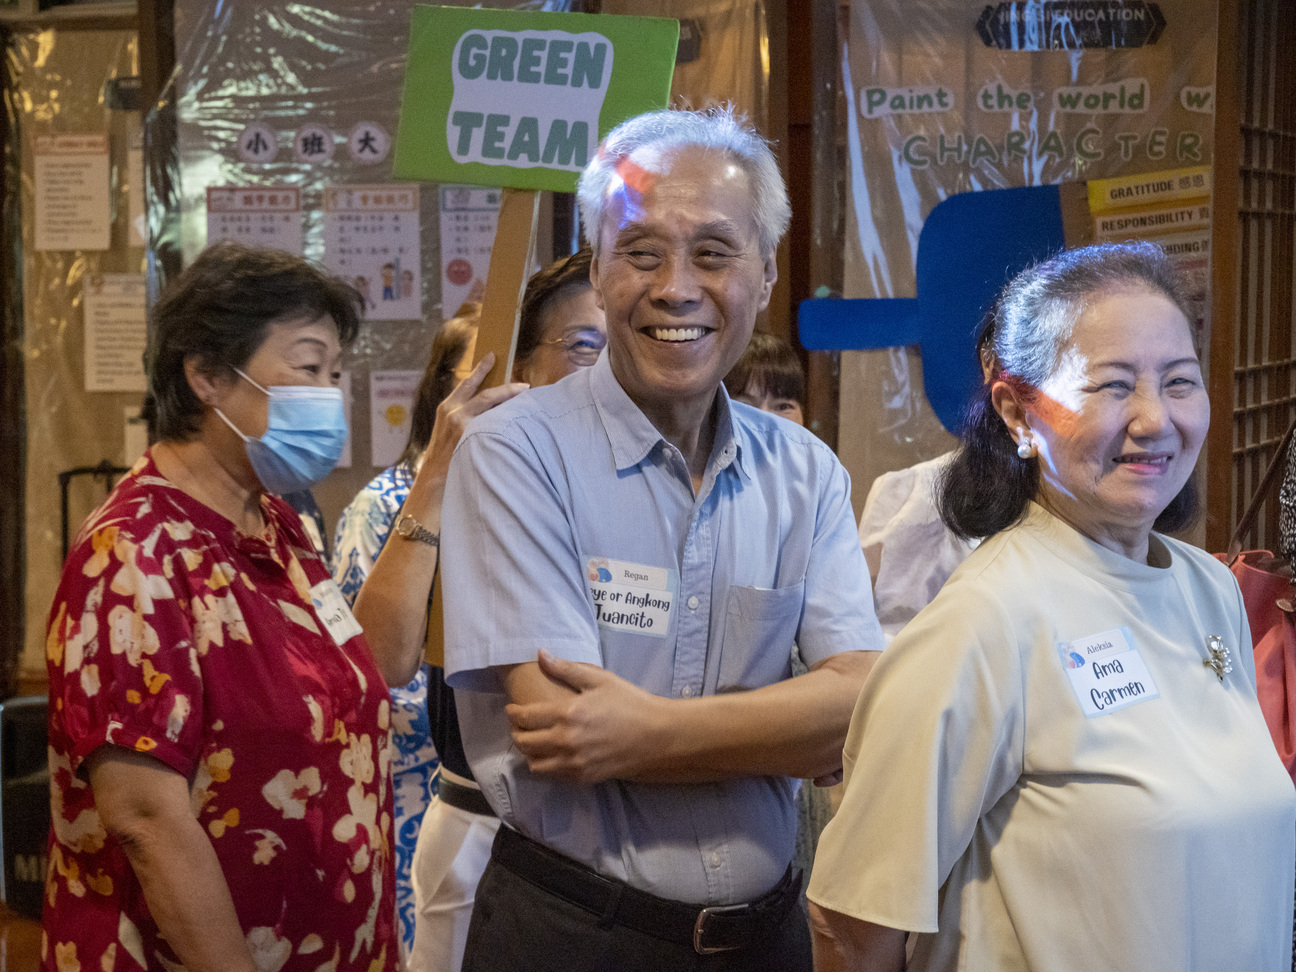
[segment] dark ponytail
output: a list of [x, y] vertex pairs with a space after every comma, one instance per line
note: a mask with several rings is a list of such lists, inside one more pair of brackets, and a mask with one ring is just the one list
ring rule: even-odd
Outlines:
[[962, 431], [962, 445], [943, 473], [938, 484], [938, 507], [941, 518], [956, 535], [965, 540], [989, 536], [1012, 525], [1022, 518], [1029, 502], [1038, 493], [1039, 467], [1037, 462], [1018, 458], [1016, 443], [991, 402], [991, 384], [986, 382], [967, 408]]

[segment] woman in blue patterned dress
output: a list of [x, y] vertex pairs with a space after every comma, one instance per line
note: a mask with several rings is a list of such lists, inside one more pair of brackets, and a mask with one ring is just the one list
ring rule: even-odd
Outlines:
[[[411, 972], [457, 972], [476, 886], [498, 822], [474, 781], [460, 742], [453, 696], [439, 668], [420, 667], [428, 603], [437, 565], [436, 535], [440, 525], [440, 500], [450, 456], [466, 421], [525, 387], [549, 384], [595, 361], [606, 342], [603, 314], [594, 301], [589, 280], [591, 253], [584, 249], [549, 266], [530, 280], [523, 302], [512, 378], [520, 384], [475, 394], [490, 364], [485, 360], [454, 388], [456, 365], [462, 378], [473, 356], [474, 322], [450, 321], [438, 336], [415, 407], [410, 446], [396, 467], [383, 473], [361, 493], [340, 522], [337, 559], [340, 585], [356, 599], [356, 611], [389, 684], [398, 686], [414, 675], [413, 693], [403, 690], [405, 704], [393, 706], [401, 757], [396, 784], [398, 903]], [[426, 753], [428, 732], [440, 757], [439, 769], [425, 757], [403, 755], [407, 749]], [[405, 784], [400, 771], [415, 764], [423, 768]], [[400, 541], [384, 547], [383, 542], [393, 528]], [[436, 795], [429, 807], [429, 776]]]
[[[352, 606], [385, 545], [422, 467], [427, 466], [427, 481], [442, 480], [459, 434], [471, 417], [518, 393], [526, 386], [514, 385], [475, 394], [493, 358], [472, 369], [470, 365], [476, 338], [479, 306], [466, 304], [462, 314], [446, 322], [435, 337], [430, 357], [416, 396], [409, 440], [401, 458], [366, 485], [342, 513], [336, 532], [334, 578]], [[424, 664], [408, 684], [391, 690], [394, 752], [393, 781], [395, 800], [395, 857], [397, 876], [397, 913], [402, 949], [408, 954], [414, 935], [414, 902], [410, 879], [411, 864], [421, 822], [434, 788], [438, 759], [431, 735], [427, 705], [428, 667]], [[443, 421], [437, 407], [448, 405], [454, 420]]]
[[[524, 297], [513, 374], [516, 384], [476, 393], [491, 363], [490, 355], [470, 370], [476, 336], [477, 308], [447, 322], [438, 334], [415, 401], [410, 440], [399, 462], [368, 483], [344, 513], [337, 530], [335, 572], [342, 591], [354, 604], [363, 585], [366, 593], [356, 609], [388, 682], [399, 685], [414, 671], [413, 681], [392, 690], [394, 738], [398, 749], [395, 768], [397, 900], [402, 942], [414, 972], [457, 972], [475, 887], [498, 822], [474, 783], [460, 743], [453, 697], [441, 670], [420, 664], [428, 602], [437, 565], [441, 491], [452, 452], [468, 420], [529, 386], [547, 385], [594, 363], [606, 342], [603, 314], [594, 301], [589, 279], [591, 253], [584, 249], [551, 265], [531, 278]], [[378, 559], [393, 528], [401, 542]], [[428, 814], [429, 798], [437, 794], [436, 810]]]

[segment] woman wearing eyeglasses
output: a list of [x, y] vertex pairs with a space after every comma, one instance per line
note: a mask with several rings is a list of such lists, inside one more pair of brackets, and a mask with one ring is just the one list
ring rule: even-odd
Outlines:
[[604, 312], [597, 305], [590, 280], [591, 250], [583, 248], [570, 256], [559, 260], [534, 275], [528, 283], [522, 306], [513, 378], [535, 387], [551, 384], [580, 369], [594, 364], [607, 342]]
[[[478, 392], [491, 360], [471, 369], [479, 309], [474, 307], [445, 324], [436, 339], [415, 403], [410, 442], [400, 463], [376, 477], [345, 510], [337, 528], [335, 569], [339, 586], [351, 601], [392, 691], [395, 756], [397, 899], [403, 946], [409, 951], [409, 968], [423, 972], [459, 969], [476, 888], [499, 823], [474, 782], [461, 746], [452, 690], [446, 687], [441, 669], [421, 666], [428, 604], [438, 563], [441, 497], [451, 455], [467, 421], [527, 387], [520, 383]], [[534, 386], [549, 384], [594, 363], [606, 342], [603, 313], [594, 302], [589, 279], [590, 251], [583, 250], [546, 268], [531, 278], [524, 296], [513, 379]], [[435, 771], [438, 796], [428, 804], [428, 785]]]

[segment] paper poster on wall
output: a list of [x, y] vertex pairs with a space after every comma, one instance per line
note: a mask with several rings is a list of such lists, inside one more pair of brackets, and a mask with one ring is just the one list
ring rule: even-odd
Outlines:
[[129, 468], [144, 454], [148, 447], [148, 433], [147, 424], [141, 415], [142, 409], [140, 405], [133, 405], [123, 407], [124, 436], [123, 465]]
[[146, 287], [144, 274], [105, 274], [88, 274], [84, 279], [83, 303], [84, 315], [84, 359], [85, 391], [90, 392], [145, 392], [147, 383], [142, 359], [146, 343]]
[[[986, 189], [1104, 180], [1176, 170], [1201, 172], [1212, 163], [1216, 4], [1207, 0], [1041, 0], [1037, 3], [985, 5], [979, 19], [970, 17], [966, 0], [931, 0], [918, 10], [904, 0], [865, 0], [852, 4], [849, 44], [842, 66], [848, 113], [847, 145], [850, 212], [845, 264], [847, 296], [912, 297], [914, 245], [927, 213], [949, 194]], [[1147, 201], [1133, 194], [1121, 201], [1129, 205]], [[890, 160], [890, 164], [863, 164], [865, 160]]]
[[135, 247], [145, 246], [147, 242], [147, 226], [144, 211], [144, 191], [143, 136], [142, 126], [138, 115], [133, 113], [128, 117], [127, 130], [127, 163], [126, 184], [128, 200], [128, 245]]
[[[846, 298], [912, 298], [917, 296], [916, 258], [924, 225], [935, 206], [963, 192], [1099, 182], [1173, 172], [1206, 173], [1213, 160], [1217, 4], [1206, 0], [1039, 0], [1029, 3], [971, 3], [966, 0], [852, 0], [847, 45], [840, 53], [846, 116], [847, 209], [842, 292]], [[914, 352], [895, 346], [843, 355], [839, 453], [855, 480], [865, 486], [879, 473], [933, 457], [954, 444], [929, 407]], [[1167, 229], [1194, 237], [1210, 204], [1208, 193], [1192, 203], [1128, 196], [1132, 211], [1094, 211], [1084, 217], [1097, 239], [1163, 238], [1187, 254], [1202, 247], [1202, 239], [1170, 239]], [[981, 315], [972, 312], [960, 337], [970, 343]], [[981, 231], [993, 235], [997, 223], [990, 219]]]
[[449, 320], [466, 300], [480, 300], [484, 290], [498, 219], [501, 189], [452, 185], [439, 187], [442, 317]]
[[1171, 258], [1185, 283], [1193, 309], [1199, 340], [1204, 342], [1208, 303], [1211, 197], [1212, 174], [1210, 165], [1090, 181], [1087, 186], [1089, 206], [1093, 218], [1095, 239], [1100, 242], [1118, 242], [1130, 239], [1150, 240], [1159, 244]]
[[269, 186], [265, 187], [208, 187], [207, 192], [207, 245], [225, 240], [279, 249], [300, 257], [304, 255], [304, 245], [300, 190], [294, 187]]
[[324, 191], [324, 263], [332, 271], [355, 286], [363, 298], [365, 317], [370, 320], [416, 320], [422, 318], [421, 251], [419, 225], [419, 186], [411, 184], [331, 187]]
[[369, 385], [372, 465], [377, 468], [386, 468], [398, 460], [408, 441], [414, 398], [423, 372], [416, 370], [371, 371]]
[[342, 454], [337, 465], [338, 468], [350, 468], [352, 464], [353, 414], [351, 385], [352, 373], [348, 370], [343, 370], [340, 375], [339, 384], [344, 396], [344, 412], [348, 433]]
[[34, 149], [35, 189], [35, 243], [37, 251], [106, 250], [110, 247], [110, 221], [109, 140], [107, 134], [85, 134], [81, 135], [42, 135], [36, 137]]

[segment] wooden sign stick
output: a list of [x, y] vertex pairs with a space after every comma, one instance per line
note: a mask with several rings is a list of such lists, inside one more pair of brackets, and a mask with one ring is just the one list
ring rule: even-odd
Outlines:
[[[539, 194], [537, 190], [504, 188], [487, 278], [475, 348], [475, 364], [490, 350], [495, 353], [495, 362], [482, 384], [482, 388], [496, 387], [511, 380], [515, 354], [521, 302], [532, 267], [539, 211]], [[425, 660], [432, 666], [444, 667], [444, 631], [441, 574], [439, 568], [434, 581], [425, 642]]]

